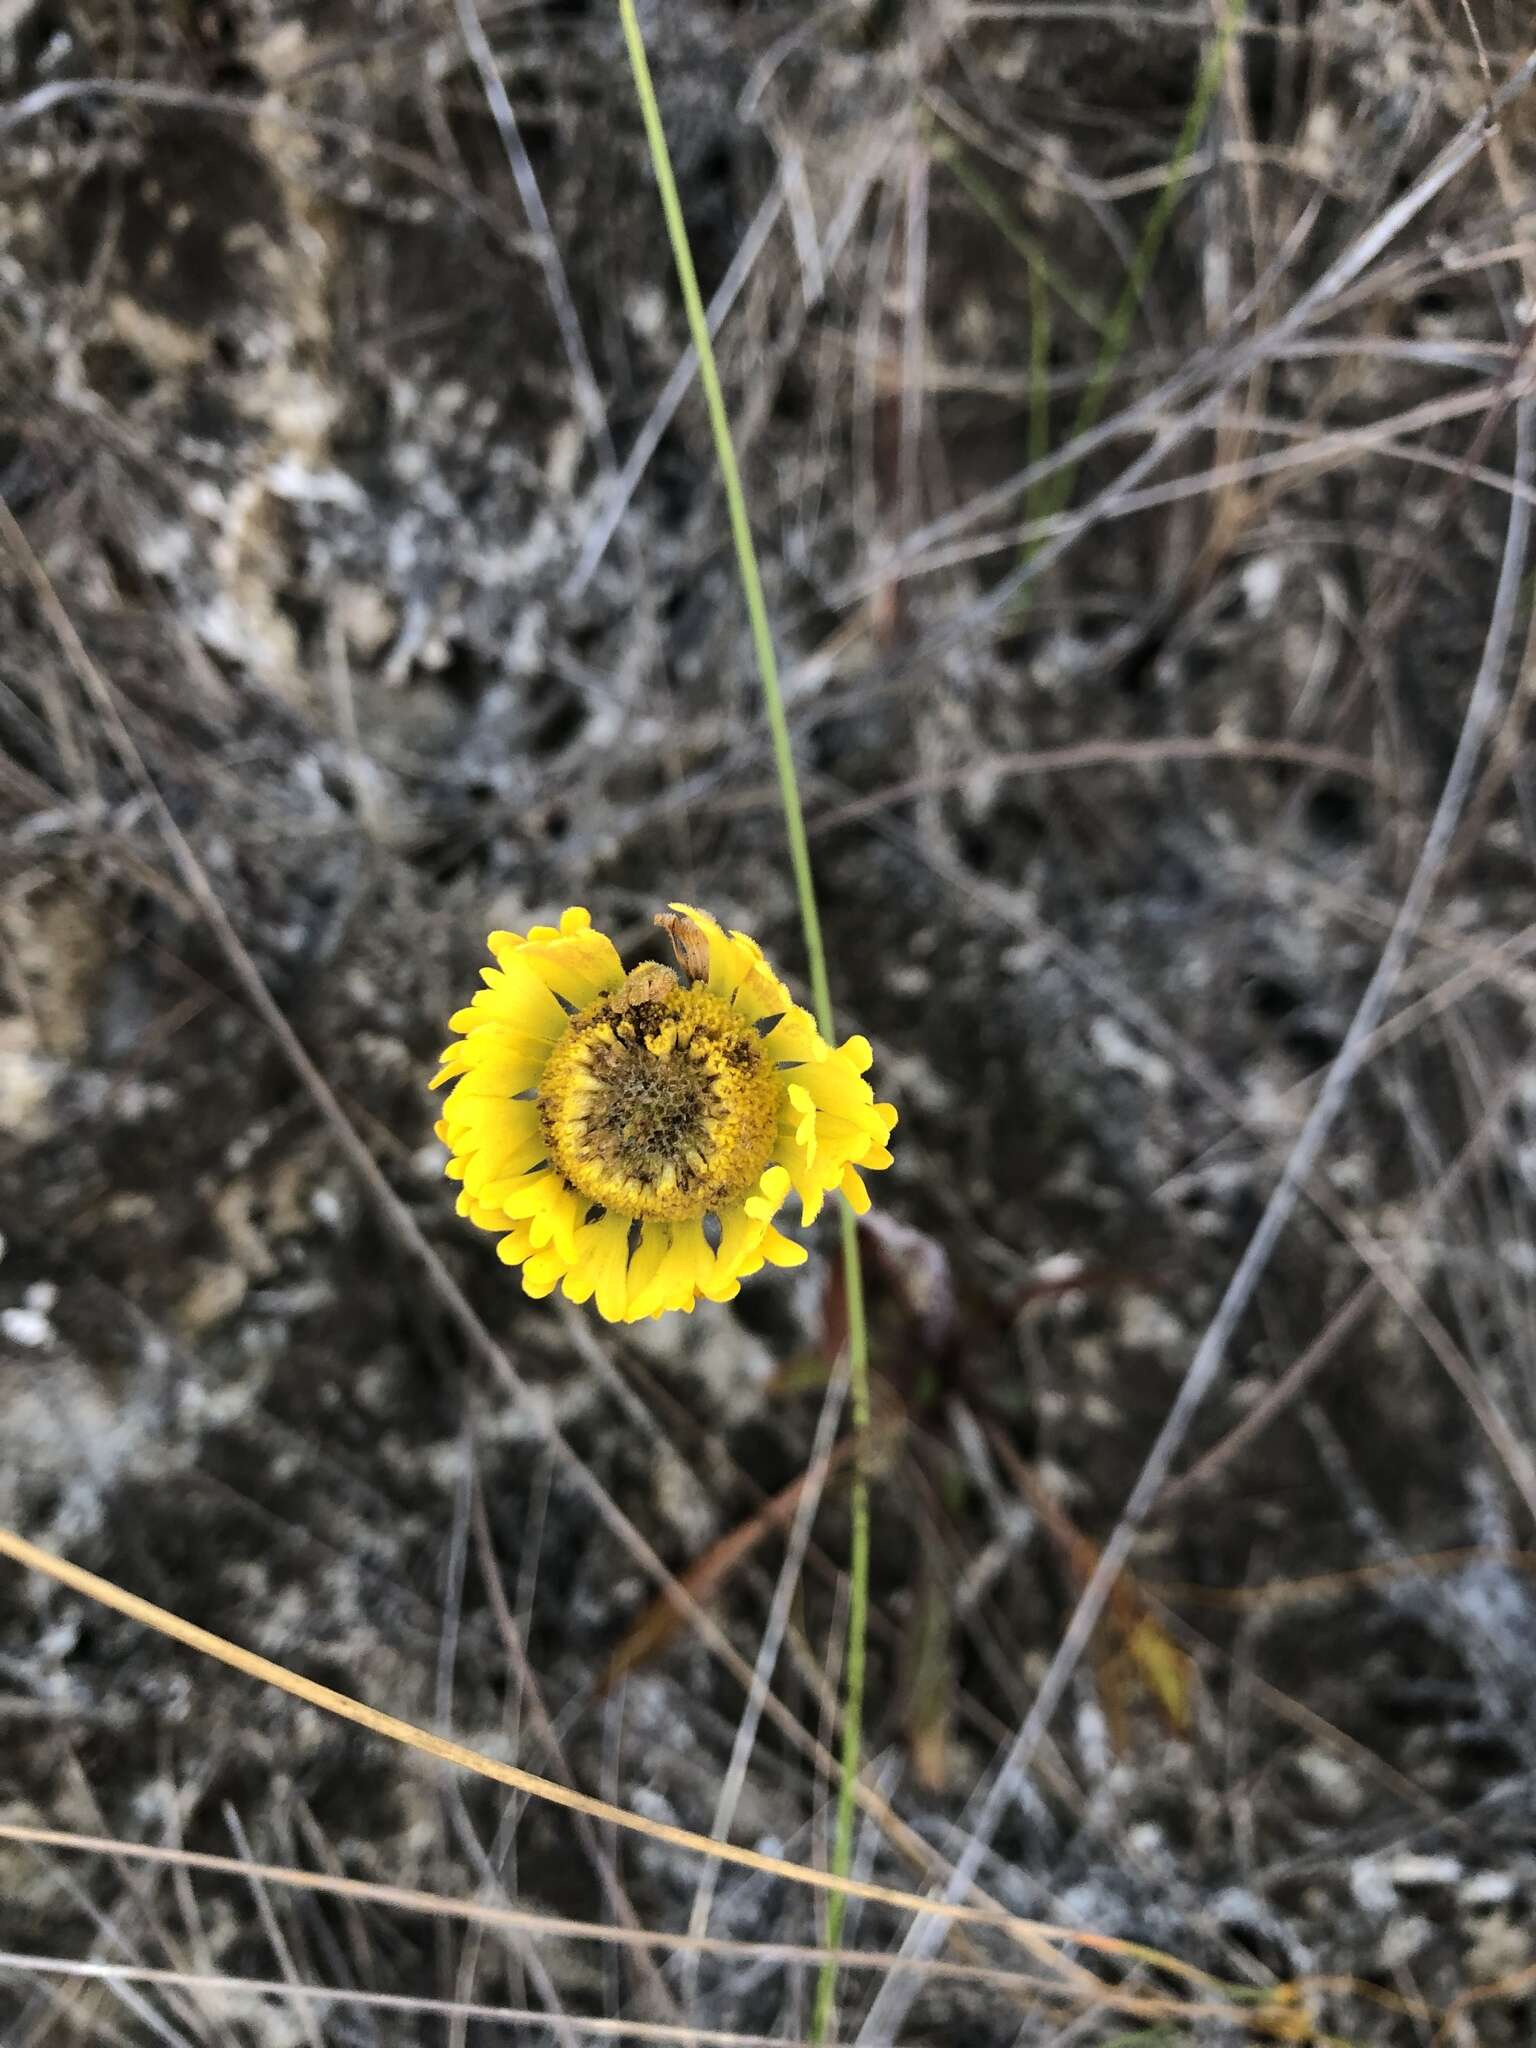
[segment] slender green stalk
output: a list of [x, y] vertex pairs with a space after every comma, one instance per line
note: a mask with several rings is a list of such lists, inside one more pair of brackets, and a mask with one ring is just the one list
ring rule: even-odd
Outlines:
[[[1203, 62], [1187, 113], [1118, 299], [1108, 317], [1094, 324], [1101, 340], [1098, 356], [1072, 426], [1070, 439], [1081, 439], [1097, 425], [1111, 382], [1123, 354], [1182, 187], [1188, 162], [1202, 136], [1225, 63], [1228, 47], [1242, 17], [1247, 0], [1229, 0], [1215, 38]], [[1019, 249], [1030, 267], [1032, 293], [1030, 458], [1033, 463], [1043, 452], [1036, 443], [1036, 423], [1042, 415], [1046, 366], [1035, 351], [1041, 333], [1039, 268], [1045, 261], [1036, 244], [1008, 221], [1003, 205], [973, 170], [956, 174], [985, 212]], [[1031, 519], [1063, 512], [1073, 497], [1078, 467], [1073, 463], [1030, 493], [1028, 512]], [[1032, 540], [1021, 551], [1026, 562], [1042, 543]], [[1028, 589], [1020, 595], [1019, 609], [1028, 609]]]
[[[1110, 381], [1128, 340], [1130, 331], [1158, 256], [1183, 183], [1186, 167], [1201, 137], [1224, 69], [1228, 47], [1244, 10], [1245, 0], [1230, 0], [1201, 68], [1196, 86], [1155, 203], [1144, 228], [1124, 286], [1105, 328], [1099, 358], [1074, 422], [1073, 438], [1080, 438], [1097, 424]], [[1058, 490], [1061, 505], [1070, 499], [1074, 472], [1067, 471]]]
[[[804, 936], [814, 1009], [821, 1034], [831, 1040], [834, 1027], [823, 940], [799, 788], [771, 630], [730, 426], [663, 125], [633, 0], [617, 0], [654, 173], [672, 249], [712, 431], [771, 738]], [[867, 1477], [860, 1458], [853, 1475], [849, 1603], [840, 1781], [832, 1866], [836, 1875], [847, 1875], [851, 1859], [855, 1792], [861, 1761], [870, 1535]], [[855, 1429], [863, 1439], [870, 1421], [867, 1345], [856, 1217], [845, 1202], [841, 1214], [850, 1361], [850, 1404]], [[835, 1998], [836, 1967], [825, 1963], [817, 1986], [815, 2040], [822, 2040]], [[828, 1946], [837, 1947], [846, 1903], [843, 1894], [834, 1894], [828, 1910]]]
[[975, 204], [1009, 244], [1043, 279], [1072, 313], [1102, 341], [1108, 329], [1108, 320], [1087, 295], [1078, 292], [1070, 281], [1050, 266], [1042, 244], [1023, 227], [1007, 202], [971, 160], [960, 140], [933, 118], [926, 130], [935, 161], [944, 164]]
[[[1046, 267], [1042, 259], [1032, 254], [1028, 259], [1031, 305], [1030, 340], [1030, 398], [1028, 450], [1031, 466], [1042, 463], [1049, 453], [1050, 437], [1049, 385], [1050, 325], [1050, 303]], [[1049, 488], [1048, 480], [1042, 479], [1030, 492], [1027, 507], [1028, 517], [1035, 518], [1044, 508], [1044, 500]]]
[[[1041, 244], [1021, 227], [1000, 195], [969, 161], [960, 142], [933, 120], [925, 129], [936, 161], [944, 163], [964, 190], [1027, 264], [1030, 291], [1028, 452], [1031, 466], [1044, 461], [1050, 446], [1049, 371], [1051, 337], [1051, 294], [1054, 289], [1065, 305], [1105, 343], [1109, 330], [1106, 318], [1053, 272]], [[1030, 489], [1026, 514], [1031, 520], [1054, 511], [1051, 480], [1045, 478]]]
[[805, 941], [815, 1014], [824, 1037], [832, 1034], [832, 1011], [822, 935], [789, 729], [780, 686], [777, 662], [730, 426], [665, 135], [633, 0], [619, 0], [620, 13], [653, 167], [684, 302], [715, 445], [772, 743]]

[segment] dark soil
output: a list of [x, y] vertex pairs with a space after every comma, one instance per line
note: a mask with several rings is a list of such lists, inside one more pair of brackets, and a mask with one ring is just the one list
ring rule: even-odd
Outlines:
[[[707, 1833], [744, 1702], [739, 1676], [686, 1634], [605, 1692], [607, 1668], [656, 1588], [546, 1442], [552, 1422], [669, 1568], [683, 1570], [806, 1468], [840, 1309], [830, 1216], [801, 1272], [753, 1280], [733, 1305], [626, 1331], [533, 1301], [454, 1211], [425, 1082], [490, 931], [586, 904], [632, 960], [657, 950], [651, 913], [681, 896], [753, 932], [795, 980], [804, 961], [766, 735], [703, 406], [690, 386], [613, 523], [614, 484], [688, 342], [615, 10], [582, 2], [483, 10], [554, 246], [540, 240], [453, 7], [0, 1], [0, 487], [31, 560], [0, 533], [0, 1515], [21, 1534], [314, 1678], [558, 1776], [487, 1586], [490, 1555], [575, 1782], [623, 1805]], [[936, 1852], [1024, 1714], [1382, 952], [1468, 711], [1504, 559], [1536, 256], [1528, 238], [1536, 101], [1514, 98], [1493, 141], [1301, 327], [1291, 313], [1480, 112], [1485, 88], [1465, 10], [1363, 0], [1253, 0], [1101, 405], [1106, 421], [1164, 397], [1085, 455], [1061, 501], [1098, 514], [1024, 576], [1018, 526], [1059, 500], [1010, 485], [1041, 447], [1067, 444], [1211, 46], [1216, 8], [687, 5], [644, 23], [706, 297], [777, 205], [719, 343], [788, 691], [841, 1025], [867, 1033], [902, 1123], [866, 1247], [881, 1414], [901, 1418], [876, 1480], [870, 1737], [883, 1796]], [[1009, 1907], [1165, 1949], [1235, 1985], [1296, 1985], [1301, 2039], [1516, 2044], [1536, 2025], [1536, 1530], [1536, 1101], [1528, 559], [1493, 739], [1375, 1048], [1138, 1545], [1134, 1569], [981, 1873]], [[528, 1804], [512, 1832], [504, 1801], [0, 1564], [0, 1819], [476, 1895], [494, 1874], [522, 1906], [611, 1921], [598, 1851], [648, 1928], [687, 1927], [699, 1861]], [[515, 1941], [404, 1913], [234, 1882], [0, 1839], [0, 1951], [539, 2008], [808, 2037], [806, 1969], [658, 1952], [666, 1989], [592, 1943]], [[504, 2041], [491, 2021], [57, 1976], [0, 1959], [0, 2041]], [[801, 1861], [825, 1857], [828, 1788], [792, 1729], [829, 1740], [823, 1674], [838, 1674], [847, 1495], [832, 1482], [732, 1834]], [[272, 995], [392, 1186], [525, 1384], [510, 1398], [359, 1178], [211, 932], [81, 670], [93, 667]], [[1070, 2013], [937, 1978], [904, 2011], [902, 2042], [1046, 2044]], [[809, 1895], [722, 1870], [710, 1929], [736, 1939], [815, 1939]], [[710, 1608], [750, 1665], [784, 1549], [774, 1534]], [[1244, 2039], [1236, 2020], [1153, 2025], [1109, 2012], [1080, 2019], [1074, 2041]], [[1531, 41], [1516, 0], [1472, 7], [1496, 85]], [[1137, 1614], [1189, 1682], [1181, 1713], [1126, 1653]], [[1226, 1440], [1320, 1339], [1317, 1367], [1246, 1443]], [[860, 1868], [903, 1887], [927, 1876], [871, 1832]], [[880, 1979], [844, 1978], [841, 2037], [852, 2041]], [[864, 1910], [847, 1938], [888, 1950], [904, 1925]], [[572, 354], [551, 281], [554, 255], [594, 381]], [[1171, 422], [1190, 429], [1157, 467], [1125, 472]]]

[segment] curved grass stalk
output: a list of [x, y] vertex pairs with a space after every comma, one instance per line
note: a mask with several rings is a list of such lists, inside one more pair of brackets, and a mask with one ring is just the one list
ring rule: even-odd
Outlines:
[[[1044, 1972], [1012, 1980], [1047, 2000], [1073, 1997], [1140, 2020], [1190, 2022], [1208, 2016], [1245, 2027], [1255, 2036], [1279, 2042], [1295, 2040], [1296, 2000], [1311, 1980], [1256, 1993], [1253, 1987], [1232, 1985], [1166, 1952], [1117, 1937], [1015, 1915], [1003, 1909], [931, 1898], [805, 1865], [700, 1834], [621, 1807], [467, 1747], [343, 1693], [203, 1628], [49, 1551], [0, 1523], [0, 1555], [125, 1617], [140, 1626], [355, 1726], [453, 1767], [646, 1838], [830, 1895], [846, 1896], [975, 1928], [990, 1926], [1016, 1943]], [[318, 1890], [491, 1924], [531, 1926], [538, 1917], [476, 1901], [453, 1901], [410, 1889], [260, 1865], [263, 1882], [299, 1882]], [[254, 1866], [192, 1852], [125, 1843], [13, 1823], [0, 1824], [0, 1839], [105, 1851], [141, 1860], [179, 1862], [189, 1868], [231, 1868], [249, 1880]], [[1129, 1990], [1087, 1970], [1065, 1952], [1076, 1949], [1162, 1972], [1177, 1983], [1178, 1993]], [[833, 1960], [884, 1971], [904, 1966], [900, 1957], [834, 1953]], [[1317, 1980], [1318, 1988], [1348, 1988], [1352, 1995], [1384, 1996], [1374, 1987], [1356, 1987], [1352, 1980]], [[1347, 2048], [1332, 2035], [1308, 2034], [1325, 2048]], [[575, 1922], [551, 1921], [565, 1936], [582, 1931]], [[982, 1969], [978, 1977], [1001, 1982], [1009, 1973]], [[604, 1939], [618, 1939], [618, 1930], [601, 1929]], [[805, 1955], [822, 1956], [826, 1943]], [[689, 1938], [667, 1936], [675, 1946]]]

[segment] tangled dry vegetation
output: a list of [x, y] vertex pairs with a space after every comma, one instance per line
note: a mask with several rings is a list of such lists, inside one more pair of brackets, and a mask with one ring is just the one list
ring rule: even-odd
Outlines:
[[[1536, 2019], [1536, 1316], [1531, 504], [1536, 114], [1523, 0], [1169, 0], [848, 0], [822, 8], [678, 0], [645, 24], [741, 450], [806, 791], [840, 1022], [869, 1034], [903, 1139], [865, 1242], [877, 1394], [870, 1754], [857, 1868], [1177, 1956], [1217, 1981], [1079, 1946], [1070, 1973], [983, 1931], [882, 1974], [911, 1923], [872, 1904], [849, 1912], [838, 2037], [868, 2044], [1299, 2040], [1501, 2048]], [[848, 1437], [828, 1385], [844, 1309], [826, 1251], [728, 1305], [617, 1333], [518, 1289], [451, 1210], [424, 1081], [486, 933], [584, 902], [641, 958], [655, 908], [683, 896], [803, 958], [718, 487], [616, 17], [604, 0], [229, 1], [0, 0], [0, 1228], [0, 1522], [315, 1678], [644, 1814], [812, 1863], [825, 1857], [844, 1590]], [[813, 1895], [607, 1829], [435, 1769], [0, 1564], [0, 2034], [8, 2045], [808, 2039]], [[1090, 1641], [1063, 1635], [1195, 1359], [1208, 1380]], [[567, 1931], [316, 1888], [326, 1873], [584, 1922]], [[1295, 1208], [1252, 1286], [1227, 1294], [1292, 1161]], [[1355, 1070], [1318, 1156], [1295, 1149], [1341, 1047]], [[683, 1575], [706, 1625], [656, 1609], [657, 1572]]]

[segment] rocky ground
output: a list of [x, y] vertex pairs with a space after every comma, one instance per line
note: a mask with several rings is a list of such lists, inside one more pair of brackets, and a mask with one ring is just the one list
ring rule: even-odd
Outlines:
[[[1532, 789], [1527, 756], [1532, 445], [1519, 366], [1536, 290], [1528, 233], [1536, 96], [1481, 112], [1531, 42], [1517, 1], [1254, 0], [1222, 56], [1216, 7], [686, 4], [644, 17], [704, 291], [728, 303], [720, 349], [789, 694], [840, 1021], [867, 1034], [902, 1126], [866, 1248], [878, 1390], [870, 1768], [897, 1825], [865, 1829], [860, 1868], [901, 1887], [941, 1875], [968, 1798], [1023, 1718], [1384, 949], [1484, 667], [1498, 694], [1466, 804], [1369, 1057], [1140, 1538], [1125, 1582], [980, 1867], [985, 1893], [1016, 1910], [1161, 1948], [1218, 1976], [1227, 2016], [1163, 2021], [936, 1976], [868, 2014], [879, 1978], [844, 1979], [841, 2038], [977, 2044], [1280, 2038], [1377, 2043], [1520, 2043], [1536, 2018], [1536, 1720]], [[769, 753], [701, 401], [669, 384], [687, 341], [615, 11], [603, 5], [0, 2], [0, 1230], [0, 1520], [29, 1538], [309, 1675], [649, 1815], [708, 1832], [743, 1709], [742, 1667], [686, 1631], [612, 1672], [654, 1592], [644, 1546], [683, 1572], [807, 1468], [841, 1316], [830, 1221], [801, 1272], [758, 1279], [731, 1306], [620, 1333], [519, 1289], [453, 1208], [424, 1083], [491, 930], [585, 903], [635, 959], [679, 895], [755, 932], [794, 978], [804, 964]], [[455, 1779], [0, 1564], [0, 1822], [167, 1845], [680, 1932], [693, 1909], [699, 1861]], [[574, 2040], [583, 2015], [808, 2039], [810, 1974], [741, 1952], [650, 1959], [0, 1836], [0, 1951], [172, 1970], [170, 1984], [0, 1968], [0, 2038], [10, 2043], [503, 2041], [492, 2019], [198, 1987], [231, 1976], [568, 2014], [512, 2037]], [[825, 1857], [848, 1518], [830, 1479], [732, 1835], [803, 1861]], [[327, 1088], [521, 1382], [511, 1393], [346, 1154], [178, 865], [154, 791]], [[815, 1939], [808, 1896], [724, 1870], [709, 1929], [739, 1942]], [[777, 1526], [707, 1590], [738, 1659], [756, 1656], [785, 1547]], [[1096, 419], [1108, 426], [1054, 482], [1023, 473]], [[863, 1909], [847, 1938], [888, 1951], [903, 1923]], [[1431, 167], [1460, 134], [1469, 160], [1419, 207]]]

